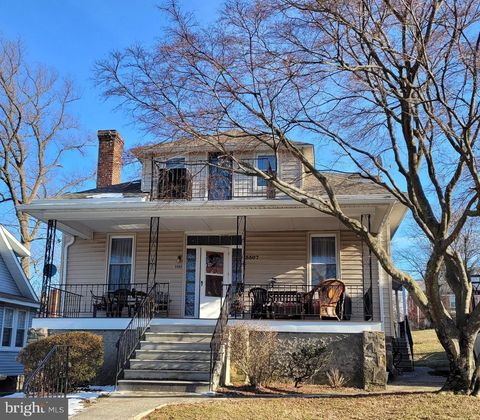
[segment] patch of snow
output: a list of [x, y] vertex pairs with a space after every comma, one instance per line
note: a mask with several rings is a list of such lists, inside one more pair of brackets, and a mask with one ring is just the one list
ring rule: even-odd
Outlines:
[[12, 394], [6, 395], [0, 398], [24, 398], [25, 396], [26, 395], [22, 392], [17, 392]]
[[85, 407], [84, 403], [87, 401], [91, 402], [97, 398], [101, 396], [105, 396], [109, 394], [114, 391], [114, 386], [93, 386], [91, 385], [86, 388], [70, 394], [67, 394], [68, 402], [68, 412], [70, 417], [82, 411]]

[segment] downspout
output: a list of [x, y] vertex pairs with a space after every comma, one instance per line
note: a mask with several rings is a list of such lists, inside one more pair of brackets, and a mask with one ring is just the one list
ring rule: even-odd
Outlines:
[[68, 250], [71, 245], [75, 242], [76, 237], [72, 235], [67, 234], [63, 234], [62, 243], [63, 243], [63, 247], [61, 257], [61, 265], [62, 269], [61, 272], [60, 285], [64, 285], [66, 281], [67, 276], [68, 254]]

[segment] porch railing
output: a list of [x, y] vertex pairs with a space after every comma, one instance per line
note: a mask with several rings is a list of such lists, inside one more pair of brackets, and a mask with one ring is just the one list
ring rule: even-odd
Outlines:
[[35, 370], [28, 377], [24, 382], [23, 391], [26, 397], [66, 397], [69, 386], [70, 352], [71, 345], [55, 345], [48, 353]]
[[117, 385], [120, 376], [124, 370], [131, 356], [138, 346], [158, 308], [157, 305], [157, 297], [159, 292], [158, 288], [159, 284], [155, 283], [148, 292], [144, 298], [135, 314], [125, 329], [121, 334], [116, 344], [117, 354], [115, 385]]
[[[68, 284], [57, 286], [51, 286], [46, 289], [46, 294], [41, 298], [47, 301], [39, 315], [41, 317], [62, 317], [66, 318], [85, 317], [132, 317], [143, 298], [149, 292], [148, 283], [141, 283], [131, 283], [127, 285], [116, 284], [112, 285], [98, 283]], [[170, 299], [169, 292], [169, 283], [157, 283], [157, 316], [168, 317]]]
[[[374, 320], [371, 311], [371, 306], [366, 305], [368, 298], [362, 285], [345, 285], [345, 291], [341, 293], [333, 288], [325, 291], [305, 284], [292, 284], [271, 282], [266, 284], [252, 283], [239, 284], [233, 287], [230, 312], [230, 318], [245, 319], [316, 319], [325, 318], [357, 321]], [[326, 302], [324, 296], [330, 294], [331, 299]], [[329, 305], [329, 309], [325, 311], [325, 305]]]
[[226, 333], [230, 310], [232, 297], [232, 286], [228, 285], [225, 292], [219, 316], [216, 323], [210, 344], [210, 391], [214, 391], [216, 379], [219, 377], [222, 360], [221, 361], [222, 353], [222, 346], [224, 346], [226, 341]]
[[[153, 199], [166, 200], [227, 200], [247, 198], [258, 198], [273, 199], [284, 197], [284, 194], [279, 194], [269, 182], [253, 176], [248, 176], [240, 172], [240, 167], [236, 162], [226, 159], [219, 159], [215, 164], [201, 160], [172, 164], [171, 162], [154, 160], [152, 164], [153, 174], [151, 185]], [[253, 160], [241, 160], [244, 164], [258, 167], [258, 161]]]

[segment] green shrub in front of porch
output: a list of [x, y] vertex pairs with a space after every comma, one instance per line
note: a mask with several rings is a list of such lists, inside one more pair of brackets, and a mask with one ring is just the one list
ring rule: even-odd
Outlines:
[[103, 337], [87, 332], [69, 332], [51, 336], [28, 344], [18, 355], [18, 361], [24, 365], [26, 376], [30, 375], [38, 366], [52, 348], [56, 345], [67, 345], [71, 346], [69, 354], [70, 367], [69, 372], [69, 388], [73, 389], [79, 386], [88, 385], [97, 375], [103, 363], [104, 352], [103, 341]]

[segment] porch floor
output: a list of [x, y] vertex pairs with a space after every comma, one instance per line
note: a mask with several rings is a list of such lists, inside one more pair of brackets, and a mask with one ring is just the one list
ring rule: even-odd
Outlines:
[[[246, 324], [261, 327], [263, 326], [274, 331], [283, 332], [336, 333], [343, 333], [347, 334], [360, 333], [364, 331], [382, 331], [382, 322], [362, 321], [298, 320], [238, 320], [232, 319], [227, 323], [230, 325]], [[41, 328], [65, 330], [121, 330], [125, 329], [130, 321], [130, 318], [34, 318], [32, 324], [32, 328]], [[151, 321], [151, 325], [160, 326], [177, 326], [182, 325], [215, 326], [217, 319], [168, 318], [155, 318]]]

